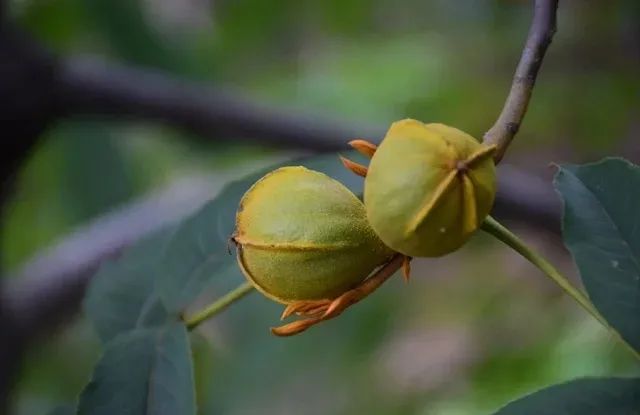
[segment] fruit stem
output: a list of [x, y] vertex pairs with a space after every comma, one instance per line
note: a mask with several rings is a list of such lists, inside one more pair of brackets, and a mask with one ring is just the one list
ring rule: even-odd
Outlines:
[[253, 285], [248, 282], [245, 282], [209, 305], [200, 311], [195, 313], [192, 317], [183, 319], [189, 331], [192, 330], [203, 322], [219, 313], [235, 302], [239, 300], [248, 294], [253, 291]]
[[533, 250], [523, 241], [500, 223], [489, 215], [482, 224], [482, 229], [513, 249], [543, 272], [548, 277], [553, 281], [567, 294], [571, 297], [585, 310], [610, 332], [633, 353], [636, 358], [640, 360], [640, 352], [636, 350], [623, 339], [620, 335], [606, 320], [597, 310], [587, 297], [582, 292], [572, 285], [570, 281], [545, 259]]

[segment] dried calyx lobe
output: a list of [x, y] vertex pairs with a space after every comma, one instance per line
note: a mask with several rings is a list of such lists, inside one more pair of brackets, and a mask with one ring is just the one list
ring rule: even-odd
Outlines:
[[414, 257], [432, 257], [444, 255], [461, 247], [478, 228], [491, 209], [496, 194], [496, 178], [495, 167], [492, 157], [496, 147], [483, 145], [471, 136], [455, 128], [440, 124], [425, 124], [419, 121], [408, 119], [393, 123], [384, 139], [372, 158], [365, 182], [364, 201], [369, 222], [377, 234], [387, 246], [403, 254]]
[[382, 243], [368, 223], [363, 203], [343, 185], [324, 174], [301, 167], [283, 167], [268, 174], [254, 184], [242, 198], [237, 215], [235, 241], [238, 248], [238, 262], [247, 279], [261, 292], [272, 299], [285, 304], [297, 301], [334, 298], [363, 281], [376, 267], [386, 262], [393, 252]]

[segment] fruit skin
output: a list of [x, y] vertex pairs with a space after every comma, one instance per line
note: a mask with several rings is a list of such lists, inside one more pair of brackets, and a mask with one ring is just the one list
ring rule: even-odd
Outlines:
[[392, 124], [385, 137], [372, 158], [365, 182], [364, 201], [370, 224], [386, 245], [403, 254], [414, 257], [438, 257], [454, 251], [464, 244], [475, 231], [489, 213], [494, 202], [496, 190], [496, 171], [492, 157], [495, 147], [483, 145], [471, 136], [455, 128], [440, 124], [427, 124], [411, 119], [405, 119]]
[[382, 243], [368, 224], [363, 203], [350, 191], [340, 183], [324, 174], [298, 166], [280, 168], [269, 173], [255, 183], [243, 196], [237, 214], [235, 239], [238, 249], [238, 262], [245, 276], [260, 291], [271, 299], [286, 304], [298, 301], [322, 299], [333, 299], [361, 282], [378, 266], [386, 261], [394, 253]]

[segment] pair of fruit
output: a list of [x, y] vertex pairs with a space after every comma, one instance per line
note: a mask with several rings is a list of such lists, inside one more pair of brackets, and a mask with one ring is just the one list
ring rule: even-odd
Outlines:
[[242, 198], [238, 212], [234, 240], [238, 250], [238, 261], [244, 274], [257, 289], [271, 299], [287, 305], [283, 317], [296, 313], [307, 318], [273, 330], [275, 334], [288, 335], [299, 333], [317, 322], [337, 316], [347, 307], [375, 290], [390, 274], [369, 276], [376, 268], [388, 266], [390, 262], [404, 261], [407, 278], [409, 258], [441, 256], [456, 250], [468, 240], [489, 213], [495, 197], [495, 167], [492, 157], [495, 147], [483, 145], [461, 130], [440, 124], [427, 124], [408, 119], [393, 123], [379, 148], [360, 139], [352, 142], [353, 147], [372, 158], [368, 168], [347, 160], [342, 160], [348, 168], [365, 177], [364, 203], [339, 182], [323, 174], [301, 167], [283, 167], [268, 174], [254, 184]]

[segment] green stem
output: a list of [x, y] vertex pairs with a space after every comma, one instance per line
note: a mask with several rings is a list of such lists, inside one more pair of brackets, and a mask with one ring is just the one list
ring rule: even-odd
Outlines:
[[222, 311], [235, 302], [239, 300], [249, 293], [253, 291], [253, 286], [248, 282], [244, 283], [228, 293], [200, 311], [196, 313], [192, 317], [184, 319], [188, 329], [191, 330], [197, 327], [198, 325]]
[[513, 249], [542, 271], [547, 276], [552, 280], [567, 294], [571, 297], [585, 310], [609, 331], [620, 341], [634, 354], [636, 358], [640, 359], [640, 352], [636, 350], [624, 340], [616, 330], [612, 327], [583, 293], [573, 286], [567, 278], [560, 273], [557, 269], [541, 256], [532, 250], [527, 244], [489, 215], [482, 224], [482, 229], [495, 237]]

